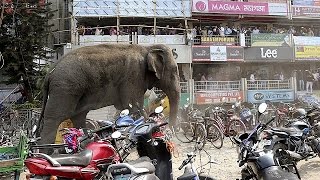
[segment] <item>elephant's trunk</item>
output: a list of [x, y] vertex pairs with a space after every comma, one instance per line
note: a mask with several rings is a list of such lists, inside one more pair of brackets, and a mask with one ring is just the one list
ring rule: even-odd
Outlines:
[[176, 125], [176, 121], [178, 113], [179, 104], [180, 96], [180, 88], [179, 83], [177, 83], [178, 85], [179, 86], [174, 89], [172, 89], [167, 92], [165, 92], [167, 95], [169, 99], [170, 107], [169, 124], [170, 127], [174, 127]]

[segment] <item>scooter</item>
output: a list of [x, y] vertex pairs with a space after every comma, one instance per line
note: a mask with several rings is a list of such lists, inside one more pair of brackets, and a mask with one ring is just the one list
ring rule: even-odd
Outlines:
[[[102, 131], [107, 128], [102, 128], [95, 131], [88, 131], [87, 135], [79, 141], [80, 144], [89, 139], [96, 138], [96, 140], [87, 144], [85, 148], [78, 153], [72, 154], [67, 154], [49, 155], [42, 153], [34, 152], [30, 151], [27, 158], [24, 162], [25, 166], [27, 167], [33, 178], [38, 179], [49, 179], [53, 177], [65, 179], [79, 179], [84, 180], [103, 179], [107, 178], [105, 174], [109, 166], [113, 164], [120, 164], [120, 158], [116, 150], [109, 141], [109, 139], [98, 139], [95, 135], [96, 132]], [[153, 173], [152, 168], [149, 168], [151, 163], [142, 163], [145, 161], [141, 159], [136, 162], [132, 162], [130, 166], [132, 170], [132, 176], [141, 178], [146, 179]], [[45, 148], [50, 145], [39, 145], [38, 146], [34, 146], [31, 148]], [[32, 140], [29, 142], [33, 143], [37, 140]]]

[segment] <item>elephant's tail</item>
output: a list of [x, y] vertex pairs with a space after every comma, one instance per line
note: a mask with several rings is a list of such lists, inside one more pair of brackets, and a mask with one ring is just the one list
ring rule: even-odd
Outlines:
[[43, 88], [43, 100], [41, 113], [37, 124], [36, 135], [38, 137], [40, 137], [40, 133], [42, 129], [44, 115], [45, 109], [47, 102], [48, 98], [49, 84], [49, 77], [48, 74], [45, 78]]

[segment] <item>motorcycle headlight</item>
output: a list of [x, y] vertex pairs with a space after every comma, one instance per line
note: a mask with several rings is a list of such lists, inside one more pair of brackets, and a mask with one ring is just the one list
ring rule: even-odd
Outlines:
[[186, 108], [188, 108], [188, 105], [186, 104], [183, 106]]

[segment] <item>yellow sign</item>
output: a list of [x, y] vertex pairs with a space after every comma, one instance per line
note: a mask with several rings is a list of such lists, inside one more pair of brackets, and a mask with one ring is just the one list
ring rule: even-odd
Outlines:
[[71, 120], [69, 119], [68, 119], [64, 121], [59, 125], [56, 135], [55, 144], [61, 144], [63, 143], [62, 132], [60, 130], [64, 128], [72, 128], [73, 126], [73, 124]]
[[298, 46], [297, 45], [296, 50], [295, 56], [296, 60], [320, 60], [320, 46]]

